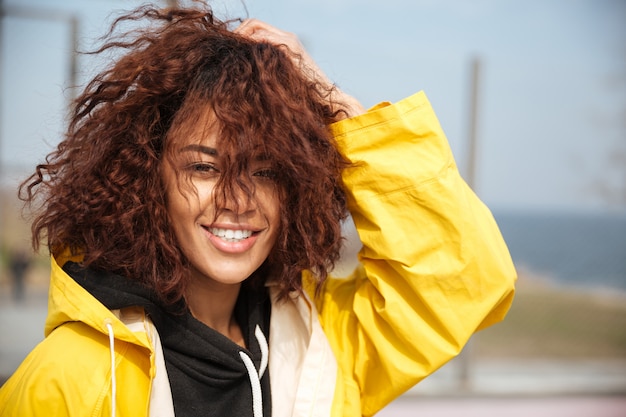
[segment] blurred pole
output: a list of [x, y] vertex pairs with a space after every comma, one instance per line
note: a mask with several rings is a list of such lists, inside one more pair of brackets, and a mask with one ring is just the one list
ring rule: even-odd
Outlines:
[[70, 40], [71, 50], [69, 54], [69, 70], [68, 79], [69, 87], [68, 108], [71, 112], [71, 107], [75, 97], [76, 97], [76, 90], [78, 86], [78, 65], [79, 31], [79, 20], [74, 14], [69, 17], [70, 31], [71, 29]]
[[473, 57], [471, 65], [471, 81], [470, 106], [469, 110], [470, 112], [469, 122], [468, 145], [469, 146], [468, 153], [467, 170], [466, 181], [474, 191], [476, 191], [477, 183], [476, 173], [477, 167], [477, 152], [478, 148], [477, 133], [477, 128], [479, 112], [479, 97], [481, 63], [479, 57]]
[[[477, 184], [477, 163], [478, 147], [477, 132], [479, 112], [479, 105], [480, 75], [481, 63], [479, 57], [474, 57], [471, 62], [470, 95], [469, 107], [468, 154], [466, 181], [471, 188], [476, 192]], [[471, 390], [471, 381], [472, 349], [473, 341], [470, 339], [463, 349], [459, 357], [459, 381], [460, 389], [467, 392]]]
[[2, 150], [3, 143], [2, 130], [1, 130], [4, 125], [4, 117], [3, 113], [4, 109], [3, 102], [4, 102], [3, 97], [4, 89], [3, 91], [4, 69], [4, 43], [5, 39], [4, 32], [4, 20], [5, 14], [4, 5], [4, 1], [0, 0], [0, 198], [0, 251], [4, 250], [5, 246], [5, 209], [4, 207], [6, 199], [4, 197], [4, 184], [1, 184], [5, 177], [4, 174], [3, 155]]

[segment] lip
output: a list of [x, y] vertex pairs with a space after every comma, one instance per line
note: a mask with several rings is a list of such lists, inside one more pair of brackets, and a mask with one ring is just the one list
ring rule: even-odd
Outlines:
[[[202, 228], [208, 237], [211, 244], [218, 250], [225, 253], [233, 254], [237, 254], [246, 252], [252, 248], [257, 240], [262, 229], [256, 228], [245, 225], [210, 224], [212, 225], [203, 225]], [[249, 237], [240, 241], [234, 242], [226, 241], [212, 233], [211, 229], [249, 230], [251, 230], [253, 234]]]

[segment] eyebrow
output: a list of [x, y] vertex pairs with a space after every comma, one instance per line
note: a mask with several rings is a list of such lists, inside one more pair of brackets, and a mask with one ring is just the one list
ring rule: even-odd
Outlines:
[[201, 152], [202, 153], [213, 156], [217, 156], [218, 155], [218, 151], [214, 148], [202, 145], [196, 144], [191, 144], [184, 147], [180, 150], [181, 153], [187, 151]]
[[[206, 154], [212, 156], [218, 156], [219, 154], [217, 149], [208, 146], [196, 144], [191, 144], [184, 147], [179, 151], [180, 153], [187, 152], [198, 152]], [[261, 162], [272, 160], [269, 156], [265, 154], [258, 154], [253, 160]]]

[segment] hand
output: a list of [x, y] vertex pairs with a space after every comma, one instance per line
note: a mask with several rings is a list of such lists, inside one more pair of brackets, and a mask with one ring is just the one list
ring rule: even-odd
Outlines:
[[275, 45], [283, 45], [291, 52], [291, 56], [296, 66], [300, 68], [304, 75], [312, 81], [320, 84], [322, 88], [331, 93], [327, 96], [332, 109], [340, 108], [346, 111], [348, 118], [366, 112], [357, 99], [340, 90], [331, 82], [306, 51], [301, 43], [295, 34], [283, 31], [257, 19], [246, 19], [233, 32], [258, 42], [266, 42]]

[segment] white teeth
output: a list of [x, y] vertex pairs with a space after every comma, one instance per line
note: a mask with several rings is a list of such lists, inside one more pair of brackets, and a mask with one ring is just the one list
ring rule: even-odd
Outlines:
[[216, 236], [228, 242], [237, 242], [245, 239], [251, 236], [253, 232], [250, 230], [238, 230], [228, 229], [214, 228], [210, 228], [210, 232]]

